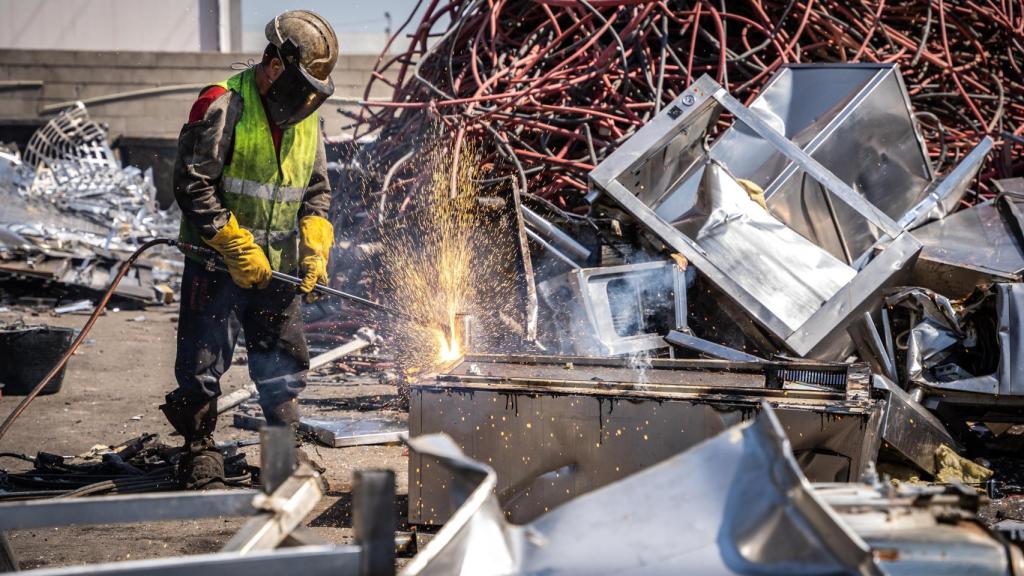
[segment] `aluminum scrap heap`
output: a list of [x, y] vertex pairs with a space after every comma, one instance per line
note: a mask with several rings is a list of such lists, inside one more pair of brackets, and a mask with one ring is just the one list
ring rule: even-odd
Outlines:
[[33, 205], [48, 203], [60, 214], [83, 220], [91, 224], [86, 231], [105, 232], [112, 237], [131, 242], [171, 234], [178, 225], [177, 216], [157, 209], [151, 170], [144, 172], [133, 166], [122, 167], [107, 141], [107, 131], [102, 125], [92, 120], [83, 104], [79, 102], [58, 114], [35, 132], [28, 143], [22, 159], [10, 154], [4, 154], [0, 183], [5, 194], [15, 193]]
[[[90, 118], [84, 105], [80, 102], [56, 115], [33, 134], [22, 157], [15, 149], [0, 152], [0, 271], [6, 280], [55, 283], [60, 287], [56, 295], [102, 290], [118, 263], [144, 241], [157, 237], [175, 237], [179, 220], [176, 213], [158, 210], [151, 169], [144, 172], [133, 166], [122, 167], [108, 143], [106, 128]], [[164, 302], [171, 296], [180, 257], [171, 250], [163, 250], [136, 266], [127, 284], [118, 291], [117, 296], [140, 302]]]

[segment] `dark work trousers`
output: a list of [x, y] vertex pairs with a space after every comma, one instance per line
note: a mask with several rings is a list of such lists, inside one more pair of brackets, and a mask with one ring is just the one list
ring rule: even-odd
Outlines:
[[303, 332], [300, 299], [294, 286], [274, 281], [265, 289], [243, 289], [234, 283], [227, 272], [207, 269], [204, 265], [186, 258], [182, 281], [175, 373], [180, 393], [191, 402], [207, 401], [221, 395], [220, 378], [230, 366], [240, 327], [244, 329], [250, 375], [257, 387], [264, 410], [296, 398], [305, 387], [306, 373], [309, 367], [309, 355]]

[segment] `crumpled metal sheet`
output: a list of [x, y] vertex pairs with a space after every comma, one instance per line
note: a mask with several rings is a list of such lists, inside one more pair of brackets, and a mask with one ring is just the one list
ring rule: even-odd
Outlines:
[[466, 457], [449, 437], [440, 433], [406, 440], [412, 450], [435, 459], [452, 473], [451, 496], [458, 509], [433, 540], [407, 565], [402, 575], [540, 575], [681, 574], [698, 575], [741, 574], [863, 575], [1016, 574], [1024, 567], [1020, 552], [1003, 544], [977, 521], [978, 496], [971, 490], [934, 486], [893, 486], [879, 482], [810, 484], [800, 472], [781, 425], [767, 404], [756, 421], [742, 423], [677, 456], [561, 505], [525, 526], [506, 522], [494, 493], [496, 474], [491, 467]]
[[[158, 209], [151, 171], [143, 172], [132, 166], [122, 167], [107, 142], [105, 128], [90, 119], [84, 105], [78, 103], [52, 119], [35, 133], [29, 143], [23, 160], [13, 151], [0, 152], [0, 276], [21, 281], [31, 290], [41, 282], [45, 289], [57, 282], [62, 292], [98, 291], [106, 289], [119, 264], [143, 242], [155, 237], [172, 237], [177, 235], [179, 220], [176, 210], [162, 211]], [[142, 303], [167, 302], [178, 279], [182, 257], [174, 250], [153, 250], [135, 265], [115, 294]]]
[[793, 330], [799, 327], [856, 275], [855, 271], [778, 220], [752, 200], [744, 188], [717, 162], [710, 162], [705, 168], [696, 206], [682, 219], [676, 223], [682, 231], [698, 243], [728, 276], [758, 280], [745, 283], [752, 296], [762, 305], [771, 310]]
[[[51, 224], [50, 219], [56, 216], [72, 216], [71, 223], [60, 223], [63, 227], [99, 232], [132, 241], [176, 234], [179, 219], [175, 212], [158, 210], [156, 192], [151, 170], [144, 171], [132, 166], [122, 167], [108, 143], [106, 130], [90, 118], [84, 104], [78, 103], [52, 119], [33, 134], [22, 160], [9, 154], [0, 158], [0, 174], [6, 174], [0, 181], [0, 192], [13, 193], [26, 201], [40, 224]], [[0, 213], [0, 221], [19, 221], [11, 218]]]
[[[972, 393], [1011, 396], [1024, 396], [1024, 283], [998, 283], [985, 290], [979, 289], [958, 309], [948, 298], [924, 288], [904, 288], [886, 297], [887, 304], [913, 314], [915, 321], [907, 336], [906, 373], [910, 383], [936, 388]], [[977, 365], [990, 367], [991, 371], [983, 374], [965, 365], [967, 360], [976, 360]], [[985, 360], [994, 353], [999, 355], [996, 364]], [[995, 340], [994, 351], [986, 344]]]
[[411, 449], [438, 459], [455, 475], [451, 494], [460, 507], [426, 548], [406, 566], [405, 575], [453, 574], [478, 575], [519, 574], [764, 574], [881, 574], [866, 543], [846, 527], [814, 493], [792, 455], [784, 431], [767, 404], [757, 421], [738, 425], [692, 449], [620, 481], [574, 499], [525, 526], [507, 524], [493, 492], [497, 477], [490, 467], [467, 458], [447, 435], [429, 435], [408, 440]]

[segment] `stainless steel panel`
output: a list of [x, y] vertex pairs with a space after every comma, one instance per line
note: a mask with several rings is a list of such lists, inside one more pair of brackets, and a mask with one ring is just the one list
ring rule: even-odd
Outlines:
[[999, 274], [1019, 275], [1024, 269], [1024, 254], [1014, 237], [1012, 229], [992, 202], [986, 202], [950, 215], [941, 220], [926, 225], [913, 231], [914, 235], [923, 246], [920, 258], [981, 271], [989, 271]]
[[[879, 414], [876, 404], [856, 392], [799, 390], [796, 386], [782, 390], [767, 389], [764, 364], [715, 361], [660, 361], [655, 366], [624, 370], [622, 364], [582, 365], [589, 360], [549, 358], [547, 363], [514, 364], [479, 357], [469, 358], [451, 374], [431, 383], [414, 384], [410, 391], [410, 434], [414, 436], [444, 431], [468, 454], [498, 471], [497, 496], [513, 521], [529, 520], [565, 501], [661, 461], [755, 415], [761, 399], [770, 398], [805, 473], [814, 480], [841, 481], [856, 480], [877, 451]], [[453, 509], [446, 490], [452, 479], [430, 459], [410, 456], [410, 522], [424, 524], [445, 522]], [[718, 367], [716, 373], [695, 367]]]
[[[927, 153], [914, 121], [905, 87], [897, 68], [891, 64], [868, 68], [874, 73], [869, 81], [856, 88], [849, 99], [826, 112], [827, 123], [803, 149], [890, 218], [897, 220], [924, 197], [933, 176]], [[836, 202], [835, 209], [837, 223], [833, 223], [822, 193], [796, 166], [789, 166], [766, 192], [769, 205], [783, 221], [839, 258], [843, 257], [837, 225], [854, 259], [871, 247], [879, 237], [871, 225], [848, 206]], [[790, 68], [781, 73], [807, 77], [806, 86], [816, 81], [822, 86], [836, 84], [844, 77], [865, 70], [833, 65], [810, 65]], [[795, 94], [790, 106], [799, 107], [818, 97], [819, 87]]]
[[410, 452], [441, 465], [453, 480], [446, 488], [457, 511], [401, 573], [405, 576], [471, 574], [475, 576], [632, 574], [649, 575], [680, 574], [711, 575], [729, 574], [994, 575], [1017, 574], [1022, 563], [1020, 551], [1006, 545], [977, 519], [979, 497], [964, 487], [892, 485], [880, 482], [812, 484], [803, 476], [777, 412], [766, 404], [756, 421], [736, 425], [688, 451], [548, 511], [527, 525], [510, 523], [502, 512], [496, 492], [500, 475], [488, 462], [469, 458], [449, 436], [440, 433], [409, 439]]
[[1018, 283], [1014, 284], [997, 284], [998, 296], [998, 331], [1000, 358], [998, 371], [999, 387], [997, 394], [1004, 396], [1010, 395], [1017, 396], [1024, 395], [1024, 285]]
[[786, 346], [802, 356], [825, 359], [845, 360], [854, 348], [847, 334], [847, 326], [866, 312], [875, 313], [881, 305], [881, 293], [887, 288], [906, 283], [922, 247], [911, 234], [906, 232], [901, 234], [883, 250], [850, 282], [845, 285], [831, 298], [822, 305], [808, 321], [786, 339]]
[[923, 406], [914, 400], [902, 388], [880, 376], [873, 376], [873, 385], [876, 389], [884, 391], [884, 407], [880, 434], [886, 446], [896, 451], [904, 458], [913, 463], [933, 476], [936, 472], [935, 453], [943, 444], [957, 451], [958, 446], [941, 422]]
[[685, 218], [676, 222], [677, 228], [697, 243], [724, 274], [737, 279], [746, 286], [755, 300], [772, 311], [791, 331], [795, 331], [805, 322], [829, 299], [854, 278], [856, 272], [776, 219], [750, 198], [745, 190], [718, 164], [713, 162], [705, 168], [698, 201]]

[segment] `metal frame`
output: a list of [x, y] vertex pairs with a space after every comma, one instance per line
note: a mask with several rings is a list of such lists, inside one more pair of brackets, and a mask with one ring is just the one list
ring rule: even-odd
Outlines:
[[[70, 576], [84, 574], [120, 575], [125, 574], [155, 575], [174, 574], [238, 574], [248, 576], [275, 576], [301, 565], [303, 574], [328, 576], [394, 573], [394, 530], [385, 536], [379, 528], [389, 517], [394, 525], [394, 475], [372, 478], [360, 486], [362, 494], [354, 494], [365, 513], [381, 516], [377, 523], [363, 523], [356, 527], [357, 545], [327, 545], [301, 527], [302, 522], [323, 496], [323, 479], [305, 463], [295, 467], [295, 449], [293, 433], [288, 428], [267, 428], [260, 434], [264, 491], [244, 490], [143, 494], [26, 501], [0, 504], [0, 536], [7, 530], [102, 524], [129, 523], [235, 516], [253, 516], [218, 553], [191, 556], [31, 570], [19, 573], [36, 576]], [[0, 546], [0, 566], [17, 566], [11, 550]], [[373, 572], [367, 572], [366, 551], [372, 548], [376, 559]], [[392, 569], [382, 571], [382, 554], [389, 549]], [[283, 545], [290, 549], [276, 549]]]
[[569, 331], [572, 349], [563, 351], [583, 355], [615, 356], [665, 348], [664, 334], [649, 332], [624, 337], [617, 333], [614, 324], [615, 313], [608, 296], [608, 285], [617, 280], [633, 281], [637, 288], [650, 286], [648, 279], [654, 273], [667, 274], [664, 284], [669, 284], [673, 294], [673, 328], [685, 328], [687, 320], [687, 309], [685, 273], [672, 261], [659, 261], [593, 268], [578, 268], [538, 285], [541, 295], [547, 299], [562, 286], [566, 286], [571, 290], [573, 299], [562, 306], [550, 301], [553, 308], [568, 308], [570, 326], [558, 326]]
[[301, 566], [301, 573], [316, 576], [341, 576], [358, 574], [360, 551], [360, 546], [343, 545], [339, 546], [307, 546], [288, 549], [256, 552], [249, 554], [223, 552], [190, 556], [40, 569], [18, 573], [30, 576], [79, 576], [92, 575], [115, 576], [178, 576], [182, 574], [193, 576], [220, 576], [227, 575], [250, 576], [278, 576], [292, 572]]
[[939, 219], [952, 212], [965, 194], [970, 183], [977, 174], [988, 155], [994, 145], [994, 141], [989, 136], [985, 136], [944, 179], [935, 186], [923, 200], [901, 217], [898, 223], [902, 228], [910, 230], [922, 225], [932, 219]]
[[[854, 348], [844, 328], [849, 321], [876, 307], [881, 289], [894, 282], [902, 282], [904, 273], [920, 251], [920, 244], [888, 216], [757, 115], [728, 94], [726, 90], [705, 74], [590, 173], [591, 186], [601, 190], [641, 222], [655, 236], [673, 250], [681, 253], [722, 292], [735, 301], [759, 325], [775, 336], [782, 347], [798, 355], [828, 360], [844, 358]], [[667, 154], [665, 147], [677, 137], [684, 134], [692, 143], [701, 137], [721, 111], [728, 111], [747, 127], [779, 151], [837, 198], [885, 235], [888, 243], [874, 259], [866, 264], [855, 277], [800, 326], [791, 327], [753, 296], [737, 279], [730, 276], [709, 259], [707, 252], [665, 220], [618, 179], [629, 173], [638, 174], [646, 162], [656, 154]], [[707, 121], [704, 127], [693, 123]]]
[[743, 362], [767, 362], [763, 358], [735, 349], [702, 339], [682, 331], [674, 330], [664, 337], [665, 341], [672, 345], [691, 350], [710, 357], [725, 360]]

